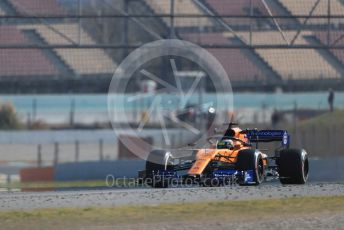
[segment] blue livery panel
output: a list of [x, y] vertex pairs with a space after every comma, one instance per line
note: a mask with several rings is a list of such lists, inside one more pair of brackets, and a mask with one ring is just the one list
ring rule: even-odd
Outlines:
[[231, 182], [238, 182], [242, 184], [250, 184], [255, 183], [254, 180], [254, 170], [241, 171], [235, 170], [217, 170], [213, 172], [213, 178], [219, 179], [221, 181], [228, 179], [233, 181]]
[[282, 145], [288, 147], [290, 142], [290, 136], [286, 130], [249, 130], [246, 135], [250, 142], [266, 142], [281, 141]]
[[[242, 184], [250, 184], [254, 183], [254, 170], [241, 171], [235, 170], [216, 170], [212, 172], [212, 178], [217, 179], [221, 182], [228, 181], [234, 182], [238, 182]], [[154, 178], [167, 179], [180, 179], [184, 176], [178, 175], [176, 171], [162, 170], [163, 171], [158, 171], [153, 174]]]

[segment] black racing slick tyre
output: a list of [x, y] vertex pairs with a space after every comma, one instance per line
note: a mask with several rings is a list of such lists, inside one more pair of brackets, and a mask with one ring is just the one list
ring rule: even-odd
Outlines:
[[156, 175], [159, 171], [163, 171], [171, 169], [172, 166], [173, 168], [173, 164], [172, 160], [173, 158], [171, 153], [163, 150], [155, 150], [151, 151], [146, 161], [145, 172], [146, 170], [146, 176], [145, 180], [148, 185], [155, 188], [167, 188], [169, 183], [168, 180], [162, 177], [156, 176]]
[[[265, 170], [263, 160], [263, 156], [261, 152], [254, 150], [248, 149], [246, 150], [242, 150], [238, 153], [236, 165], [236, 169], [239, 171], [243, 171], [252, 170], [254, 171], [253, 180], [254, 181], [253, 185], [257, 185], [261, 184], [264, 180], [265, 174]], [[239, 182], [240, 185], [247, 185], [242, 182]]]
[[309, 169], [309, 164], [308, 155], [306, 151], [302, 149], [285, 149], [280, 152], [278, 161], [278, 165], [279, 169], [278, 170], [281, 184], [304, 184], [307, 182]]

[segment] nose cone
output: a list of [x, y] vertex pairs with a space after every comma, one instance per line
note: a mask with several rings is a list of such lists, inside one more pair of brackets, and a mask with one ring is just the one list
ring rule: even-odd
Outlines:
[[197, 155], [196, 160], [193, 165], [188, 172], [189, 175], [198, 175], [202, 174], [204, 170], [212, 159], [213, 159], [217, 152], [217, 150], [215, 149], [202, 149], [198, 151]]

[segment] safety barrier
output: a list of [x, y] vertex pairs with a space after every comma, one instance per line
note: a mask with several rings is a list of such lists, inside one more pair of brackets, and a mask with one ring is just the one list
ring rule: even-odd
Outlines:
[[20, 174], [21, 182], [28, 182], [47, 181], [53, 181], [54, 179], [54, 168], [52, 167], [38, 167], [36, 168], [25, 168], [20, 170]]

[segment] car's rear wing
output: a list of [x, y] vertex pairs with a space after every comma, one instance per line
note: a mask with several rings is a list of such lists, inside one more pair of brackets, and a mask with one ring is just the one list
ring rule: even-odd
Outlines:
[[247, 138], [248, 138], [250, 142], [268, 142], [281, 141], [283, 147], [289, 147], [290, 141], [290, 136], [286, 130], [247, 130], [246, 132]]

